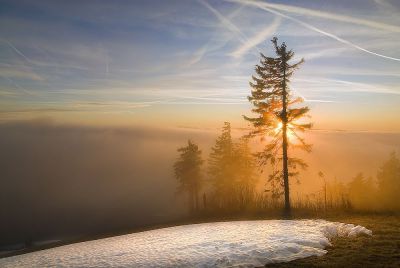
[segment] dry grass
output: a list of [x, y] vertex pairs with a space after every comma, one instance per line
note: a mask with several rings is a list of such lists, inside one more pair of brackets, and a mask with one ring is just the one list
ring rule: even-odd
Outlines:
[[311, 257], [286, 263], [268, 265], [265, 267], [400, 267], [400, 216], [388, 216], [366, 215], [364, 216], [345, 216], [327, 217], [327, 220], [336, 221], [361, 225], [373, 231], [373, 237], [362, 236], [354, 238], [337, 238], [332, 241], [333, 246], [329, 248], [326, 255], [319, 257]]

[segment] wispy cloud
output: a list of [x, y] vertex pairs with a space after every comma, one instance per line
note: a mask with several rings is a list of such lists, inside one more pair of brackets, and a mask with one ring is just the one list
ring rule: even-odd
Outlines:
[[249, 38], [247, 42], [245, 43], [244, 43], [233, 52], [232, 51], [232, 56], [236, 57], [240, 57], [246, 53], [251, 49], [256, 46], [262, 42], [267, 38], [275, 33], [281, 22], [281, 17], [277, 16], [276, 16], [272, 22], [271, 24], [264, 28], [264, 29], [254, 36]]
[[309, 61], [313, 59], [316, 59], [324, 57], [336, 57], [349, 49], [348, 47], [345, 47], [341, 48], [333, 48], [317, 49], [319, 50], [314, 49], [311, 51], [309, 51], [301, 53], [299, 51], [299, 56], [308, 60], [306, 61]]
[[339, 67], [335, 66], [321, 66], [316, 70], [312, 70], [311, 73], [305, 72], [302, 74], [306, 74], [329, 75], [361, 76], [376, 77], [389, 77], [396, 78], [400, 77], [400, 73], [391, 70], [384, 71], [386, 70], [381, 70], [359, 69], [355, 69], [350, 67], [342, 66]]
[[400, 10], [400, 6], [396, 5], [396, 1], [390, 0], [374, 0], [375, 3], [380, 10], [384, 12], [384, 13], [387, 17], [392, 16], [395, 18], [397, 17], [398, 19], [398, 13]]
[[[383, 58], [396, 61], [400, 61], [400, 58], [397, 58], [388, 56], [378, 53], [371, 51], [353, 43], [349, 41], [339, 37], [333, 34], [320, 29], [310, 24], [304, 22], [300, 20], [277, 11], [274, 9], [272, 9], [262, 2], [239, 0], [227, 0], [229, 1], [241, 3], [255, 6], [261, 9], [280, 16], [290, 20], [307, 28], [311, 30], [319, 33], [354, 48], [367, 53]], [[391, 30], [396, 29], [395, 27]]]
[[245, 43], [247, 42], [247, 38], [237, 26], [232, 23], [229, 19], [224, 16], [217, 10], [204, 0], [198, 0], [199, 4], [200, 3], [207, 8], [210, 12], [214, 14], [214, 15], [221, 23], [225, 28], [237, 34], [237, 38], [243, 43]]
[[336, 101], [325, 99], [316, 99], [305, 97], [304, 94], [303, 94], [296, 89], [292, 89], [292, 90], [295, 94], [296, 96], [300, 97], [306, 102], [324, 103], [333, 103], [338, 101]]
[[210, 44], [210, 42], [208, 42], [200, 48], [194, 52], [191, 58], [188, 63], [188, 66], [194, 65], [194, 64], [198, 63], [209, 50]]
[[364, 26], [392, 32], [400, 32], [400, 26], [369, 20], [342, 15], [306, 8], [291, 5], [270, 3], [257, 1], [245, 0], [226, 0], [232, 2], [238, 2], [246, 4], [257, 5], [261, 5], [264, 7], [296, 14], [307, 16], [322, 18], [341, 22], [345, 22]]
[[34, 72], [30, 71], [30, 70], [13, 67], [0, 67], [0, 70], [1, 76], [12, 78], [23, 79], [27, 79], [37, 81], [42, 81], [45, 79], [44, 78]]
[[14, 80], [7, 76], [2, 75], [2, 77], [6, 80], [19, 91], [25, 94], [30, 95], [34, 95], [33, 93], [28, 90], [27, 90], [21, 86], [16, 82]]
[[309, 102], [324, 103], [337, 103], [338, 101], [329, 100], [319, 99], [312, 99], [304, 98], [303, 96], [303, 98], [305, 102]]
[[[209, 40], [202, 46], [193, 53], [188, 63], [188, 67], [195, 64], [201, 61], [206, 54], [217, 50], [220, 49], [227, 44], [227, 42], [231, 39], [230, 36], [221, 38], [221, 36], [224, 36], [219, 32], [215, 32], [213, 37]], [[225, 15], [226, 20], [230, 21], [236, 17], [241, 12], [245, 5], [241, 5], [236, 9], [232, 12], [226, 16]], [[233, 31], [234, 35], [236, 35], [236, 31]], [[209, 9], [208, 5], [207, 7], [206, 5], [207, 9]], [[222, 26], [224, 24], [219, 20], [221, 22]], [[200, 3], [203, 4], [204, 6], [204, 3]]]
[[15, 97], [19, 95], [18, 93], [11, 89], [6, 89], [2, 88], [1, 90], [0, 88], [0, 96], [7, 97]]
[[[297, 78], [296, 81], [297, 82], [303, 83], [307, 85], [317, 85], [318, 91], [325, 91], [329, 88], [329, 91], [344, 92], [350, 93], [351, 92], [364, 92], [369, 93], [388, 94], [392, 94], [399, 95], [400, 91], [395, 89], [396, 88], [391, 88], [379, 85], [370, 84], [350, 81], [338, 79], [330, 79], [326, 78], [310, 79]], [[310, 88], [310, 86], [307, 87]]]

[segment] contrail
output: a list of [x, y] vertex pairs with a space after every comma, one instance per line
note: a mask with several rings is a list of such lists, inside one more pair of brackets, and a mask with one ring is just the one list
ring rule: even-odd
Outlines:
[[231, 21], [222, 15], [219, 11], [212, 7], [209, 3], [204, 0], [198, 0], [198, 2], [205, 6], [209, 11], [211, 11], [222, 24], [231, 31], [237, 34], [239, 39], [242, 43], [246, 43], [247, 41], [247, 37], [243, 34], [239, 28], [234, 25]]
[[18, 85], [14, 80], [6, 76], [1, 76], [10, 82], [12, 84], [19, 90], [26, 94], [33, 96], [36, 95], [31, 92]]
[[336, 21], [345, 22], [356, 24], [377, 29], [388, 31], [396, 32], [400, 32], [400, 26], [394, 25], [363, 19], [342, 15], [335, 14], [318, 10], [316, 10], [289, 5], [283, 4], [278, 4], [258, 1], [238, 0], [226, 0], [230, 2], [235, 2], [251, 4], [260, 4], [266, 7], [271, 8], [275, 10], [285, 11], [291, 13], [309, 16], [322, 18]]
[[309, 83], [313, 83], [325, 85], [329, 85], [333, 83], [336, 84], [341, 84], [347, 86], [345, 90], [350, 90], [356, 92], [362, 92], [392, 94], [396, 94], [396, 95], [400, 94], [400, 91], [397, 91], [390, 88], [387, 88], [380, 86], [379, 87], [374, 85], [355, 82], [348, 81], [344, 80], [334, 79], [304, 79], [298, 78], [297, 81], [299, 81]]
[[276, 16], [273, 22], [259, 33], [256, 35], [252, 37], [245, 43], [233, 52], [232, 55], [235, 57], [240, 57], [244, 54], [249, 50], [265, 40], [267, 37], [274, 33], [279, 26], [281, 21], [281, 17], [280, 16]]
[[190, 60], [187, 65], [190, 66], [197, 63], [198, 62], [202, 59], [209, 49], [209, 47], [210, 41], [209, 41], [199, 49], [195, 51], [192, 55], [192, 58]]
[[24, 59], [30, 63], [32, 63], [32, 61], [19, 50], [10, 42], [6, 40], [3, 42], [5, 42], [18, 54], [24, 58]]
[[351, 42], [341, 38], [335, 35], [322, 30], [314, 26], [297, 19], [290, 16], [284, 14], [273, 9], [267, 7], [258, 2], [234, 0], [229, 0], [236, 2], [244, 4], [248, 4], [256, 6], [259, 8], [269, 12], [280, 16], [295, 22], [309, 29], [329, 37], [342, 43], [350, 46], [357, 49], [376, 56], [396, 61], [400, 61], [400, 58], [397, 58], [388, 56], [371, 51], [361, 47]]
[[[208, 52], [217, 50], [219, 48], [223, 47], [227, 42], [225, 41], [221, 44], [216, 45], [212, 45], [213, 39], [215, 38], [211, 38], [209, 41], [200, 48], [194, 52], [192, 57], [188, 63], [187, 65], [190, 66], [200, 61]], [[227, 21], [231, 19], [241, 12], [241, 10], [245, 7], [244, 5], [240, 5], [239, 7], [227, 16], [226, 17]], [[204, 6], [204, 3], [200, 3], [203, 4]]]

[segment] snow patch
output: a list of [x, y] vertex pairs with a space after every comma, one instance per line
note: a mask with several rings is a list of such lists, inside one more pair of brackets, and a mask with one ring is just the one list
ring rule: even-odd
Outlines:
[[121, 267], [259, 267], [269, 263], [286, 262], [297, 259], [312, 256], [320, 256], [328, 252], [324, 249], [331, 244], [328, 240], [336, 236], [351, 237], [361, 234], [372, 235], [372, 231], [360, 226], [322, 220], [261, 220], [259, 221], [241, 221], [208, 223], [179, 226], [154, 230], [73, 244], [11, 257], [0, 259], [0, 267]]

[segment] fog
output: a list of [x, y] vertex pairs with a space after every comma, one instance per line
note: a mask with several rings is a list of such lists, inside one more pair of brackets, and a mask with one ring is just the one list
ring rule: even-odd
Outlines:
[[317, 175], [318, 171], [324, 172], [327, 178], [332, 179], [336, 177], [339, 181], [347, 182], [361, 171], [366, 176], [376, 176], [377, 171], [386, 159], [387, 160], [391, 152], [395, 152], [400, 153], [400, 133], [357, 132], [335, 131], [317, 131], [311, 131], [305, 136], [307, 141], [313, 144], [313, 149], [311, 153], [302, 155], [309, 164], [309, 169], [302, 173], [301, 184], [299, 187], [303, 191], [309, 192], [321, 187], [320, 181]]
[[[207, 159], [209, 150], [220, 130], [187, 129], [182, 128], [112, 127], [91, 127], [56, 124], [50, 121], [41, 120], [0, 124], [0, 189], [1, 245], [26, 241], [27, 236], [31, 239], [60, 239], [67, 237], [109, 232], [173, 220], [186, 214], [184, 199], [176, 195], [176, 184], [173, 174], [172, 165], [177, 156], [176, 149], [186, 143], [189, 138], [198, 143], [203, 152], [203, 158]], [[306, 136], [314, 146], [313, 152], [305, 157], [311, 167], [301, 176], [301, 185], [295, 186], [295, 191], [310, 192], [318, 190], [321, 186], [316, 174], [320, 169], [330, 178], [336, 177], [340, 180], [346, 181], [361, 171], [365, 174], [374, 176], [378, 168], [391, 152], [400, 149], [400, 134], [392, 133], [357, 133], [322, 131], [313, 131]]]
[[199, 141], [207, 139], [207, 133], [179, 130], [167, 129], [119, 128], [94, 128], [75, 126], [62, 126], [40, 121], [6, 124], [0, 125], [0, 195], [1, 201], [0, 216], [2, 220], [1, 242], [6, 243], [22, 238], [28, 234], [34, 237], [66, 235], [101, 232], [168, 220], [182, 213], [179, 199], [175, 195], [175, 182], [172, 175], [172, 164], [177, 146], [190, 136]]

